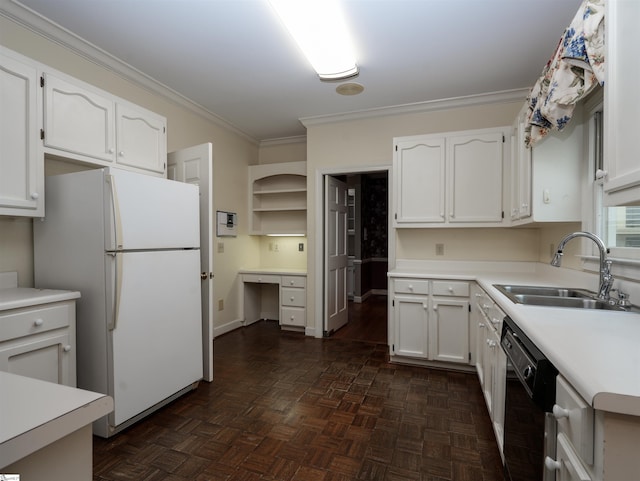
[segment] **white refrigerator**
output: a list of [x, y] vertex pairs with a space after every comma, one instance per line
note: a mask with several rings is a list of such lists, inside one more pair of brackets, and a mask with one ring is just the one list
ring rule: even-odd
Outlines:
[[198, 186], [111, 168], [47, 177], [45, 189], [45, 218], [34, 220], [34, 267], [36, 287], [79, 290], [82, 296], [77, 303], [77, 387], [113, 396], [114, 412], [93, 423], [94, 434], [103, 437], [111, 436], [184, 393], [195, 388], [202, 377], [202, 342]]

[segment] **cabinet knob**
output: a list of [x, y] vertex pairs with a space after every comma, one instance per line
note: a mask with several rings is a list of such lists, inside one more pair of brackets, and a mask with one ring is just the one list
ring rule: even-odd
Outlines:
[[289, 318], [293, 321], [295, 318], [295, 316], [293, 315]]
[[448, 287], [448, 292], [454, 293], [452, 292], [454, 292], [454, 288], [451, 286]]
[[31, 194], [31, 199], [36, 200], [39, 198], [39, 193], [35, 192], [34, 192], [32, 193]]
[[262, 282], [262, 279], [260, 278], [258, 278], [258, 282]]
[[38, 327], [42, 326], [44, 322], [43, 319], [39, 318], [34, 321], [34, 326]]
[[485, 324], [481, 322], [479, 322], [478, 325], [479, 328], [484, 328], [485, 326]]
[[545, 459], [544, 464], [547, 469], [551, 471], [561, 470], [561, 464], [560, 462], [555, 460], [548, 456]]
[[496, 318], [492, 318], [491, 321], [494, 325], [496, 325], [500, 323], [501, 322], [500, 319]]
[[554, 416], [557, 420], [564, 418], [568, 418], [570, 414], [570, 411], [564, 408], [563, 408], [557, 404], [553, 404], [552, 412]]
[[290, 285], [294, 285], [295, 281], [294, 283], [294, 280], [291, 280], [290, 283]]
[[70, 345], [66, 345], [63, 347], [63, 351], [65, 352], [69, 352], [71, 351], [71, 347]]
[[117, 154], [121, 157], [124, 157], [124, 153], [125, 152], [121, 151]]
[[423, 309], [427, 309], [428, 307], [426, 303], [421, 304], [423, 305]]
[[435, 311], [439, 310], [438, 309], [438, 305], [436, 304], [434, 304], [433, 309]]
[[294, 296], [291, 296], [290, 299], [290, 301], [294, 301]]
[[109, 153], [113, 154], [115, 150], [113, 149], [115, 148], [109, 148], [108, 150], [108, 154]]
[[413, 288], [414, 290], [413, 285], [410, 284], [408, 287], [409, 290], [413, 290]]
[[608, 174], [608, 171], [600, 169], [597, 169], [597, 170], [595, 174], [596, 179], [601, 179], [605, 178]]

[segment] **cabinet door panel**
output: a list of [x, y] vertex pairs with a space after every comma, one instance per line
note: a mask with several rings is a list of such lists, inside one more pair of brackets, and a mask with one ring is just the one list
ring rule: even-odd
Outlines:
[[43, 205], [44, 175], [42, 162], [38, 155], [36, 134], [37, 130], [36, 95], [37, 72], [35, 67], [20, 62], [0, 53], [0, 214], [11, 215], [38, 216], [43, 214]]
[[430, 323], [429, 339], [431, 359], [441, 361], [461, 363], [467, 363], [469, 355], [469, 301], [450, 300], [438, 298], [433, 298], [433, 316]]
[[0, 350], [0, 369], [4, 371], [49, 382], [75, 386], [75, 380], [69, 379], [69, 367], [70, 357], [75, 355], [69, 344], [69, 336], [66, 332], [55, 336], [40, 338], [36, 340], [29, 339], [25, 342], [19, 343], [14, 343], [11, 347], [7, 347]]
[[114, 102], [95, 93], [50, 74], [45, 74], [44, 103], [45, 146], [79, 155], [92, 157], [104, 161], [113, 161], [115, 157], [114, 126]]
[[427, 139], [399, 142], [396, 146], [395, 159], [396, 223], [400, 225], [409, 223], [444, 222], [445, 145], [444, 138]]
[[399, 355], [422, 358], [427, 358], [428, 354], [427, 332], [428, 320], [428, 298], [422, 297], [396, 296], [394, 300], [394, 353]]
[[163, 173], [165, 169], [166, 157], [166, 146], [165, 123], [164, 119], [144, 109], [118, 103], [116, 107], [117, 129], [117, 163], [150, 171]]
[[458, 136], [448, 139], [448, 163], [447, 182], [449, 194], [447, 198], [449, 222], [502, 222], [503, 204], [502, 177], [503, 173], [503, 134], [498, 132], [478, 135]]

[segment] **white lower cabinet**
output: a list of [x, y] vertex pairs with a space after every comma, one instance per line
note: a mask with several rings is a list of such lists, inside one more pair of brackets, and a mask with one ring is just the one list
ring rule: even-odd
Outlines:
[[504, 436], [504, 413], [506, 370], [506, 356], [500, 345], [501, 327], [504, 314], [488, 295], [479, 286], [474, 286], [472, 293], [473, 300], [472, 319], [475, 331], [475, 361], [479, 379], [498, 445], [502, 455]]
[[282, 276], [280, 291], [281, 306], [280, 325], [302, 327], [306, 326], [306, 277], [302, 276]]
[[41, 380], [76, 387], [75, 326], [75, 300], [57, 303], [2, 311], [0, 315], [0, 370]]
[[468, 364], [470, 355], [469, 346], [469, 287], [467, 282], [410, 278], [396, 278], [390, 280], [390, 290], [393, 294], [392, 303], [392, 343], [391, 347], [392, 355], [440, 362]]

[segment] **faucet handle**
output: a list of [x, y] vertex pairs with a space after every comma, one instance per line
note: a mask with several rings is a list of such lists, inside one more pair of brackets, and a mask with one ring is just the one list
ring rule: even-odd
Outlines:
[[619, 289], [612, 289], [611, 292], [616, 292], [617, 298], [618, 299], [615, 299], [617, 305], [621, 306], [622, 307], [628, 307], [632, 304], [631, 303], [629, 299], [629, 294], [623, 292]]

